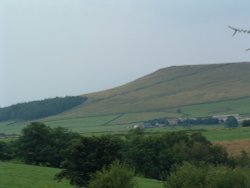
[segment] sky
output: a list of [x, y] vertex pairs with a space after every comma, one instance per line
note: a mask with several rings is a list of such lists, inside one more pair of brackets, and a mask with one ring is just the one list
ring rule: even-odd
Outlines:
[[244, 34], [237, 34], [232, 38], [233, 31], [228, 28], [229, 25], [239, 28], [250, 29], [249, 21], [250, 17], [250, 0], [207, 0], [203, 1], [199, 0], [20, 0], [0, 0], [0, 107], [4, 107], [9, 105], [59, 96], [79, 95], [115, 87], [126, 83], [162, 68], [176, 65], [221, 63], [232, 62], [249, 61], [250, 53], [244, 50], [250, 47], [250, 35]]

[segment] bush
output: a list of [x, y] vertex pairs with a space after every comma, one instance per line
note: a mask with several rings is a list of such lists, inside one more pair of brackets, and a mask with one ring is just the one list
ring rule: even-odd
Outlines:
[[233, 169], [228, 167], [207, 165], [203, 164], [196, 166], [192, 164], [188, 163], [184, 163], [183, 165], [173, 169], [164, 185], [165, 188], [249, 188], [250, 186], [248, 178], [248, 174], [241, 169]]
[[114, 136], [102, 136], [98, 137], [83, 137], [79, 140], [75, 141], [65, 152], [63, 165], [61, 166], [65, 169], [55, 176], [56, 179], [60, 180], [64, 178], [69, 179], [71, 184], [81, 187], [87, 185], [91, 177], [91, 174], [95, 173], [97, 170], [101, 170], [105, 166], [110, 165], [113, 161], [122, 159], [121, 158], [122, 141]]
[[215, 164], [227, 164], [229, 159], [228, 158], [228, 154], [224, 148], [220, 146], [215, 146], [210, 143], [202, 134], [198, 133], [189, 134], [185, 132], [181, 131], [182, 132], [176, 132], [166, 133], [160, 136], [151, 136], [135, 135], [128, 140], [124, 155], [125, 160], [129, 165], [134, 167], [137, 174], [141, 174], [149, 178], [160, 179], [167, 174], [168, 174], [173, 165], [181, 163], [184, 161], [190, 161], [203, 162]]
[[181, 166], [177, 167], [174, 169], [172, 171], [164, 184], [164, 187], [167, 188], [205, 188], [207, 185], [208, 184], [207, 179], [207, 170], [204, 168], [199, 168], [189, 163], [185, 163]]
[[11, 143], [10, 142], [8, 143], [1, 141], [0, 142], [0, 160], [1, 160], [3, 161], [12, 159], [13, 155], [13, 150], [11, 146]]
[[92, 177], [89, 183], [88, 188], [134, 188], [135, 186], [134, 176], [134, 172], [132, 171], [126, 166], [116, 161], [112, 164], [111, 164], [109, 168], [104, 168], [100, 171], [97, 171]]
[[225, 124], [225, 126], [229, 128], [233, 128], [238, 127], [238, 121], [234, 116], [230, 116], [226, 119]]
[[17, 141], [17, 153], [18, 157], [22, 159], [25, 163], [30, 164], [50, 166], [56, 167], [60, 167], [61, 163], [63, 160], [62, 154], [65, 149], [70, 145], [71, 140], [81, 137], [78, 133], [73, 133], [64, 128], [58, 127], [53, 129], [46, 125], [42, 123], [37, 122], [33, 122], [22, 130], [22, 134]]
[[250, 120], [245, 120], [242, 122], [242, 126], [245, 127], [249, 127], [250, 125]]

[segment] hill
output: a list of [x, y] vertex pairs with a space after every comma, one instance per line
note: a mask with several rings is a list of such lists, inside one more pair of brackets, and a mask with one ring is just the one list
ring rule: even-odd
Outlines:
[[[115, 132], [128, 131], [134, 125], [147, 120], [164, 117], [168, 117], [172, 118], [179, 117], [204, 117], [213, 115], [232, 114], [241, 114], [246, 118], [250, 118], [250, 87], [250, 63], [246, 62], [234, 63], [201, 65], [177, 66], [162, 69], [119, 87], [99, 92], [81, 95], [87, 100], [80, 105], [59, 114], [41, 119], [35, 121], [41, 121], [51, 126], [60, 126], [67, 127], [75, 131], [89, 134], [96, 133]], [[13, 121], [0, 122], [0, 132], [9, 134], [20, 133], [20, 130], [27, 125], [30, 121], [18, 122]]]
[[245, 62], [243, 63], [231, 63], [221, 64], [199, 65], [177, 66], [161, 69], [151, 74], [145, 76], [122, 86], [100, 92], [83, 95], [88, 97], [88, 102], [62, 115], [67, 118], [72, 117], [94, 116], [99, 115], [132, 113], [153, 112], [166, 111], [170, 109], [193, 105], [208, 103], [212, 103], [224, 101], [228, 101], [245, 99], [250, 97], [250, 88], [249, 84], [250, 80], [250, 63]]

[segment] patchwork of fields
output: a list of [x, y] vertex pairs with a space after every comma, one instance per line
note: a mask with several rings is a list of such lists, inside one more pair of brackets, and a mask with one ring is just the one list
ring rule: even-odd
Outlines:
[[[201, 104], [180, 107], [178, 108], [152, 112], [129, 113], [123, 114], [115, 114], [94, 116], [84, 117], [80, 117], [68, 118], [63, 115], [52, 117], [46, 119], [36, 120], [44, 123], [53, 127], [59, 126], [68, 128], [74, 131], [79, 132], [83, 134], [96, 133], [114, 133], [127, 131], [133, 127], [133, 125], [152, 119], [166, 117], [205, 117], [210, 116], [216, 114], [220, 115], [223, 114], [232, 114], [239, 113], [237, 114], [247, 115], [250, 111], [250, 105], [245, 105], [250, 103], [250, 98], [243, 98], [241, 99]], [[0, 133], [13, 134], [20, 134], [21, 130], [31, 122], [0, 122]]]

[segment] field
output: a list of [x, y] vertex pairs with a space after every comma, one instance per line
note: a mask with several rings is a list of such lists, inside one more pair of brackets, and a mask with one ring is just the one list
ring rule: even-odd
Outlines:
[[[125, 134], [133, 128], [134, 123], [129, 124], [113, 125], [107, 123], [119, 116], [115, 115], [110, 116], [94, 117], [62, 120], [52, 121], [45, 121], [44, 123], [49, 126], [54, 127], [59, 126], [68, 128], [73, 131], [81, 133], [82, 135], [103, 134]], [[246, 128], [240, 127], [233, 129], [224, 128], [224, 125], [214, 125], [209, 126], [205, 125], [201, 125], [199, 126], [194, 126], [187, 128], [181, 126], [169, 127], [165, 127], [145, 129], [146, 133], [151, 134], [161, 134], [165, 132], [172, 131], [199, 131], [203, 134], [211, 141], [226, 141], [235, 140], [250, 139], [250, 128]], [[31, 122], [20, 122], [12, 124], [4, 123], [0, 123], [0, 132], [8, 134], [20, 134], [22, 129]]]
[[63, 182], [57, 183], [59, 182], [53, 180], [53, 176], [58, 172], [58, 169], [50, 168], [46, 167], [30, 166], [31, 165], [16, 164], [6, 163], [0, 162], [0, 176], [1, 188], [74, 188], [68, 184], [70, 183], [64, 182]]
[[248, 152], [250, 152], [250, 141], [248, 138], [247, 140], [243, 140], [227, 141], [222, 141], [214, 142], [214, 144], [217, 144], [222, 146], [226, 148], [229, 154], [234, 155], [239, 155], [241, 153], [242, 149], [243, 149]]
[[[59, 182], [53, 180], [54, 175], [58, 172], [59, 172], [59, 169], [44, 167], [35, 166], [20, 164], [14, 164], [10, 163], [0, 162], [0, 183], [1, 183], [0, 187], [3, 188], [74, 188], [67, 181]], [[142, 178], [136, 178], [138, 183], [139, 188], [161, 188], [162, 186], [161, 182], [160, 181]]]
[[[112, 114], [108, 115], [103, 115], [84, 117], [69, 117], [65, 118], [63, 114], [59, 116], [51, 117], [45, 119], [33, 120], [37, 121], [45, 122], [44, 123], [53, 127], [59, 126], [68, 128], [75, 132], [79, 132], [83, 134], [96, 133], [114, 133], [127, 131], [133, 127], [133, 125], [152, 119], [166, 117], [170, 118], [173, 117], [206, 117], [215, 114], [219, 115], [224, 114], [230, 114], [239, 113], [243, 116], [250, 117], [250, 105], [245, 105], [250, 103], [250, 98], [241, 98], [241, 99], [209, 103], [194, 105], [185, 106], [166, 110], [151, 112], [129, 113]], [[24, 127], [31, 122], [13, 122], [9, 121], [7, 122], [0, 122], [0, 133], [13, 134], [19, 134]]]

